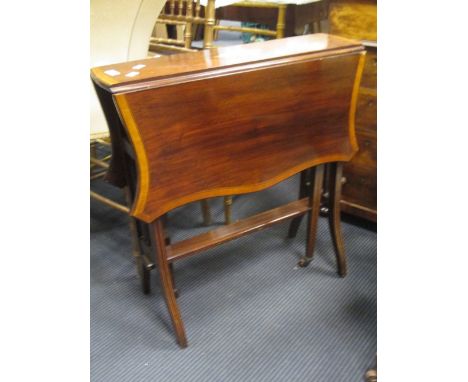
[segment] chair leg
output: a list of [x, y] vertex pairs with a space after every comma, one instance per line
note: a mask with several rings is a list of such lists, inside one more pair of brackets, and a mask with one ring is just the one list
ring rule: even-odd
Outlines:
[[306, 246], [306, 254], [300, 260], [298, 264], [301, 267], [306, 267], [312, 261], [316, 239], [317, 226], [320, 207], [320, 202], [321, 198], [324, 173], [324, 165], [319, 165], [311, 169], [312, 173], [311, 190], [309, 197], [309, 205], [311, 209], [308, 214], [307, 239]]
[[232, 222], [232, 207], [233, 197], [231, 196], [225, 196], [224, 199], [224, 206], [225, 220], [225, 224], [231, 224]]
[[187, 341], [184, 326], [178, 305], [176, 299], [169, 263], [167, 257], [165, 241], [166, 239], [163, 225], [161, 219], [156, 219], [151, 225], [151, 238], [152, 246], [156, 253], [156, 257], [158, 264], [159, 275], [164, 296], [176, 335], [178, 344], [183, 348], [187, 347]]
[[[305, 170], [301, 172], [300, 176], [299, 199], [301, 199], [307, 196], [308, 187], [310, 186], [310, 181], [307, 180], [310, 176], [310, 170]], [[296, 237], [299, 227], [302, 221], [304, 214], [295, 218], [293, 218], [290, 224], [288, 234], [288, 238], [292, 238]]]
[[338, 265], [338, 274], [342, 277], [346, 276], [347, 270], [347, 262], [344, 248], [344, 244], [341, 231], [341, 220], [340, 205], [342, 182], [341, 183], [343, 168], [342, 163], [338, 162], [330, 164], [329, 188], [329, 209], [328, 220]]
[[[219, 31], [220, 30], [216, 29], [213, 34], [213, 39], [214, 41], [218, 40], [219, 32]], [[220, 19], [216, 19], [215, 21], [215, 25], [218, 26], [220, 25], [220, 21], [222, 21]]]

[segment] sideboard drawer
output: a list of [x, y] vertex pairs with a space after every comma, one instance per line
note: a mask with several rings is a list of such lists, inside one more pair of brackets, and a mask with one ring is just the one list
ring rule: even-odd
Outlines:
[[331, 0], [329, 14], [329, 33], [346, 37], [361, 40], [366, 47], [366, 58], [360, 85], [355, 121], [356, 133], [359, 150], [350, 162], [344, 165], [343, 174], [346, 179], [343, 189], [341, 204], [343, 211], [352, 215], [376, 222], [377, 216], [377, 86], [377, 0]]
[[368, 47], [366, 50], [367, 51], [364, 69], [361, 81], [361, 87], [364, 87], [373, 89], [377, 89], [377, 49]]
[[371, 132], [376, 132], [377, 128], [377, 98], [376, 96], [364, 93], [361, 92], [358, 97], [356, 115], [355, 121], [356, 131], [364, 130]]
[[359, 150], [350, 162], [344, 164], [343, 176], [345, 178], [343, 186], [343, 199], [348, 202], [361, 205], [369, 209], [376, 209], [377, 203], [377, 158], [376, 154], [377, 150], [377, 138], [375, 132], [357, 131], [357, 137]]
[[353, 158], [351, 162], [352, 162], [359, 166], [370, 167], [377, 167], [377, 137], [375, 132], [361, 131], [357, 131], [357, 139], [359, 147], [359, 150]]

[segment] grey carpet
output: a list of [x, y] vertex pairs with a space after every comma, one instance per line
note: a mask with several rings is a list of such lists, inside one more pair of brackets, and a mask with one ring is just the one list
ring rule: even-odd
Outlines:
[[[131, 245], [126, 216], [92, 200], [91, 205], [91, 378], [92, 382], [163, 381], [282, 381], [352, 382], [363, 381], [364, 372], [375, 362], [376, 344], [376, 232], [355, 225], [343, 223], [343, 232], [349, 264], [349, 274], [344, 280], [337, 276], [333, 250], [326, 220], [320, 217], [314, 262], [304, 269], [296, 267], [297, 260], [304, 253], [305, 233], [305, 219], [295, 239], [286, 239], [288, 222], [231, 242], [175, 264], [175, 279], [182, 296], [178, 299], [188, 338], [189, 348], [181, 350], [176, 343], [169, 316], [159, 289], [157, 270], [152, 273], [153, 290], [150, 295], [143, 296], [130, 252]], [[296, 199], [299, 178], [294, 177], [264, 192], [234, 197], [234, 218], [240, 218]], [[199, 203], [193, 203], [173, 211], [169, 216], [171, 239], [176, 241], [203, 231]], [[210, 200], [215, 225], [223, 222], [222, 198]], [[119, 191], [98, 182], [92, 187], [119, 197]]]

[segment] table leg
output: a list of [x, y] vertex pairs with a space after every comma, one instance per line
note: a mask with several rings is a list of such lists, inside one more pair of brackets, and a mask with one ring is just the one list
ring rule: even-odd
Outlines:
[[329, 181], [329, 185], [328, 189], [329, 195], [329, 207], [328, 220], [338, 266], [338, 274], [342, 277], [346, 276], [347, 270], [347, 262], [344, 248], [344, 244], [341, 231], [341, 221], [340, 204], [342, 184], [342, 178], [343, 166], [341, 162], [338, 162], [330, 164]]
[[310, 210], [308, 214], [307, 239], [306, 248], [306, 254], [300, 260], [298, 264], [301, 267], [307, 267], [313, 258], [313, 255], [316, 239], [317, 226], [319, 213], [324, 173], [324, 165], [319, 165], [311, 169], [312, 174], [311, 177], [311, 189], [309, 199]]
[[178, 344], [183, 348], [187, 347], [187, 341], [184, 326], [174, 291], [172, 275], [167, 257], [164, 228], [161, 219], [156, 219], [151, 225], [151, 239], [152, 247], [155, 252], [156, 258], [158, 263], [158, 267], [161, 284], [165, 300], [171, 319], [175, 331]]

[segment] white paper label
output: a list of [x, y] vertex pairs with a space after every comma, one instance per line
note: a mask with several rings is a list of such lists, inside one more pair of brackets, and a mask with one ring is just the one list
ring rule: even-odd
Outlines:
[[133, 71], [128, 73], [124, 76], [129, 77], [133, 77], [139, 75], [140, 73], [136, 71]]
[[104, 71], [104, 73], [110, 76], [115, 76], [120, 74], [120, 72], [116, 70], [112, 69]]

